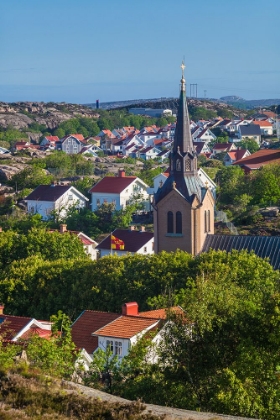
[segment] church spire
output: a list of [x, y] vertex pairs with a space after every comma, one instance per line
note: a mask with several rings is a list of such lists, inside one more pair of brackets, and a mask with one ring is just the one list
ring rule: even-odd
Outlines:
[[190, 127], [188, 110], [186, 100], [186, 84], [184, 76], [185, 65], [183, 61], [181, 65], [182, 72], [181, 85], [180, 90], [179, 105], [177, 115], [177, 121], [175, 134], [174, 141], [174, 151], [177, 151], [179, 147], [179, 149], [182, 154], [188, 153], [192, 153], [194, 149], [191, 134]]

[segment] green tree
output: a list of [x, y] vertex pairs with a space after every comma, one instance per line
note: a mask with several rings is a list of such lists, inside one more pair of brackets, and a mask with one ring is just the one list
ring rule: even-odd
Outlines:
[[238, 145], [239, 146], [243, 149], [246, 149], [252, 154], [259, 150], [259, 146], [257, 142], [254, 140], [249, 138], [245, 138], [245, 139], [239, 142]]
[[24, 169], [11, 177], [11, 178], [7, 183], [11, 186], [16, 190], [21, 190], [25, 188], [35, 188], [39, 185], [43, 184], [44, 185], [50, 185], [53, 180], [53, 176], [49, 175], [42, 169], [35, 166], [29, 166]]

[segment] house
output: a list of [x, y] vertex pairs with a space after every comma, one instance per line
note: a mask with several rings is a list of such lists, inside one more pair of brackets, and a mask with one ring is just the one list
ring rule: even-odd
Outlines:
[[280, 149], [262, 149], [240, 160], [237, 160], [234, 164], [239, 166], [247, 173], [251, 172], [252, 170], [256, 170], [268, 164], [280, 164]]
[[237, 149], [236, 145], [233, 143], [216, 143], [213, 147], [213, 154], [214, 156], [218, 154], [219, 153], [223, 153], [235, 150]]
[[161, 153], [160, 151], [156, 157], [158, 159], [162, 162], [163, 162], [167, 159], [168, 159], [170, 152], [170, 150], [166, 149], [164, 150], [161, 151]]
[[147, 192], [147, 186], [140, 178], [133, 176], [126, 176], [124, 170], [120, 170], [117, 177], [105, 177], [97, 183], [90, 189], [89, 193], [91, 193], [91, 210], [94, 211], [98, 209], [98, 207], [104, 203], [111, 203], [115, 204], [115, 209], [118, 210], [123, 209], [137, 197], [143, 204], [145, 211], [149, 211], [150, 209], [149, 196]]
[[[118, 314], [105, 312], [87, 310], [83, 311], [77, 319], [72, 325], [72, 338], [78, 349], [83, 349], [83, 360], [86, 370], [87, 370], [94, 353], [98, 349], [105, 351], [108, 346], [113, 354], [120, 359], [128, 355], [130, 348], [142, 337], [150, 331], [159, 331], [165, 323], [167, 319], [168, 311], [165, 309], [154, 310], [142, 312], [138, 312], [138, 304], [135, 302], [129, 302], [122, 305], [122, 312]], [[181, 313], [184, 311], [179, 307], [170, 308], [170, 312]]]
[[59, 230], [53, 229], [49, 230], [49, 232], [57, 232], [57, 231], [62, 234], [68, 233], [72, 235], [76, 235], [82, 243], [85, 252], [92, 260], [96, 260], [98, 252], [97, 254], [96, 246], [98, 245], [97, 242], [92, 239], [82, 232], [78, 231], [67, 230], [67, 225], [65, 224], [60, 224], [60, 226]]
[[[143, 226], [140, 230], [136, 230], [134, 226], [130, 226], [130, 229], [116, 229], [109, 235], [100, 243], [95, 247], [99, 252], [99, 256], [101, 257], [113, 254], [119, 256], [123, 256], [127, 254], [133, 255], [134, 254], [142, 254], [146, 255], [154, 253], [154, 236], [152, 232], [146, 232]], [[118, 238], [115, 240], [120, 242], [123, 246], [115, 246], [114, 239], [111, 237]]]
[[262, 121], [264, 120], [259, 121], [255, 120], [257, 121], [253, 121], [252, 124], [259, 126], [261, 131], [261, 135], [267, 136], [269, 135], [273, 135], [273, 124], [272, 124], [268, 121]]
[[40, 149], [40, 145], [31, 144], [30, 142], [23, 141], [19, 141], [15, 143], [11, 149], [12, 152], [17, 152], [22, 150], [31, 149], [39, 150]]
[[29, 317], [25, 317], [9, 315], [4, 314], [4, 305], [0, 303], [0, 334], [3, 341], [16, 342], [20, 340], [27, 339], [34, 335], [44, 338], [48, 338], [52, 335], [51, 327], [52, 323], [48, 321], [39, 321], [33, 318]]
[[99, 146], [92, 144], [88, 144], [90, 145], [83, 146], [79, 153], [84, 155], [85, 154], [89, 154], [94, 157], [98, 157], [98, 153], [103, 153], [102, 149], [98, 147]]
[[69, 209], [74, 206], [77, 208], [82, 208], [86, 207], [87, 201], [90, 200], [72, 186], [65, 186], [52, 184], [50, 185], [42, 185], [38, 186], [35, 190], [28, 195], [25, 200], [27, 204], [27, 212], [30, 214], [40, 214], [43, 220], [48, 220], [52, 216], [53, 212], [55, 212], [62, 217], [65, 216], [68, 210]]
[[236, 162], [237, 161], [245, 158], [246, 157], [251, 155], [251, 154], [248, 150], [244, 149], [238, 149], [233, 151], [227, 152], [223, 160], [223, 162], [225, 166], [229, 166]]
[[197, 155], [199, 156], [201, 154], [211, 154], [211, 151], [208, 145], [207, 146], [207, 142], [199, 141], [194, 141], [193, 143], [196, 150]]
[[64, 137], [57, 142], [56, 143], [56, 150], [62, 151], [66, 153], [67, 154], [75, 154], [79, 153], [84, 146], [84, 137], [80, 134], [71, 134], [73, 135], [68, 135]]
[[57, 136], [45, 136], [42, 140], [40, 144], [40, 147], [44, 149], [55, 150], [57, 142], [59, 142], [59, 137]]
[[146, 160], [155, 159], [158, 155], [160, 152], [160, 150], [155, 147], [150, 146], [139, 150], [139, 157], [144, 160]]
[[196, 129], [194, 133], [192, 136], [194, 141], [199, 142], [206, 142], [207, 144], [212, 141], [215, 141], [217, 137], [212, 133], [210, 129], [206, 128], [199, 128], [197, 131]]
[[238, 138], [242, 140], [247, 138], [252, 139], [254, 139], [259, 146], [261, 142], [261, 130], [259, 125], [254, 124], [250, 124], [248, 125], [240, 125], [239, 127]]

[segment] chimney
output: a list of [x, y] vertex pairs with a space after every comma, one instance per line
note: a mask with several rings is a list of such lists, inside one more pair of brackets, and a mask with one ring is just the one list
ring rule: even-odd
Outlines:
[[125, 171], [122, 169], [120, 169], [119, 172], [119, 177], [125, 177]]
[[135, 227], [136, 226], [133, 225], [129, 226], [129, 230], [132, 231], [136, 230], [135, 229]]
[[60, 233], [64, 233], [67, 232], [67, 225], [65, 224], [60, 224]]
[[139, 315], [138, 310], [138, 306], [137, 302], [130, 302], [122, 305], [122, 315], [138, 316]]
[[4, 313], [4, 304], [0, 304], [0, 315], [3, 315]]
[[140, 232], [145, 232], [145, 226], [141, 226], [140, 228]]

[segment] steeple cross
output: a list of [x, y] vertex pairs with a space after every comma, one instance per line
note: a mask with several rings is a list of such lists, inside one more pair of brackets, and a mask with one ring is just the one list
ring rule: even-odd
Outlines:
[[184, 65], [184, 61], [182, 61], [182, 63], [180, 67], [181, 67], [182, 71], [182, 77], [184, 77], [184, 70], [186, 66]]

